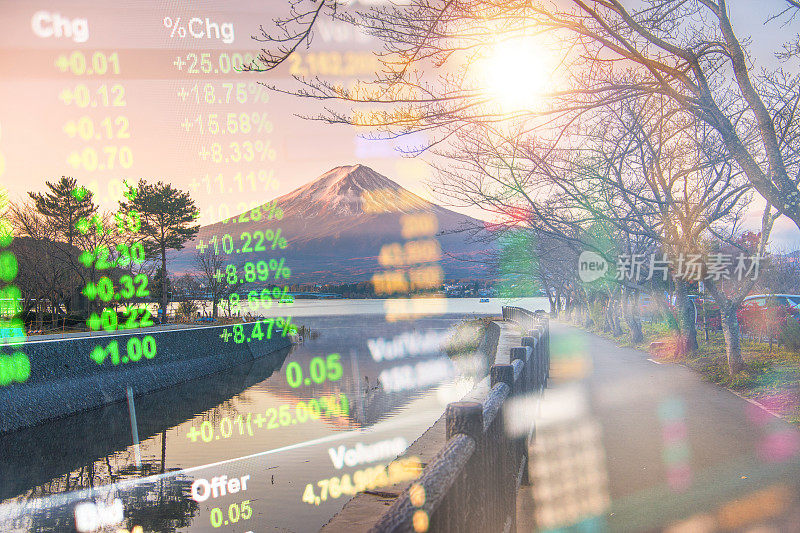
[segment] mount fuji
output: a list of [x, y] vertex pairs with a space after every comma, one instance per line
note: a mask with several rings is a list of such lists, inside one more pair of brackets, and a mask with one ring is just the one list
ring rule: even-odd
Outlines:
[[485, 259], [489, 246], [474, 239], [475, 230], [485, 233], [483, 221], [447, 209], [420, 198], [390, 179], [361, 164], [334, 168], [312, 181], [264, 205], [264, 210], [275, 204], [283, 211], [283, 219], [253, 221], [240, 217], [202, 227], [196, 239], [174, 256], [173, 268], [178, 271], [192, 271], [196, 243], [229, 234], [238, 245], [241, 233], [279, 229], [289, 245], [285, 248], [245, 254], [232, 252], [230, 261], [237, 264], [283, 256], [291, 271], [291, 283], [355, 282], [369, 280], [373, 274], [386, 270], [377, 260], [383, 245], [406, 242], [401, 234], [401, 216], [408, 214], [435, 214], [439, 228], [435, 237], [443, 250], [440, 264], [447, 279], [470, 278], [480, 279], [489, 276]]

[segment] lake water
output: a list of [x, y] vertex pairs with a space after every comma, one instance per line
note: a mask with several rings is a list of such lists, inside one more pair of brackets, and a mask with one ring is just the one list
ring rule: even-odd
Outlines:
[[[268, 308], [264, 305], [251, 307], [243, 303], [242, 316], [248, 312], [263, 316], [279, 316], [290, 315], [294, 317], [306, 316], [361, 315], [383, 315], [394, 312], [407, 312], [414, 315], [439, 314], [500, 314], [500, 310], [503, 305], [519, 306], [531, 310], [542, 309], [549, 312], [549, 301], [542, 297], [531, 297], [514, 299], [490, 298], [488, 303], [481, 303], [479, 298], [419, 298], [407, 299], [403, 298], [383, 299], [297, 299], [290, 305], [272, 305]], [[201, 312], [210, 313], [211, 308], [210, 302], [198, 302]], [[176, 310], [178, 303], [171, 303], [170, 314]], [[219, 315], [226, 315], [220, 303]]]
[[[75, 531], [76, 506], [85, 501], [112, 515], [116, 499], [123, 504], [124, 518], [118, 527], [142, 526], [144, 531], [316, 531], [352, 497], [332, 491], [323, 497], [323, 487], [331, 478], [352, 480], [366, 469], [391, 462], [398, 450], [410, 444], [442, 415], [446, 403], [459, 399], [480, 376], [473, 373], [469, 365], [455, 365], [439, 350], [414, 350], [414, 340], [449, 336], [453, 326], [473, 316], [500, 314], [502, 304], [547, 310], [547, 299], [531, 298], [509, 302], [497, 299], [481, 304], [478, 299], [418, 299], [389, 310], [396, 314], [386, 319], [387, 300], [297, 300], [294, 305], [263, 310], [257, 314], [277, 316], [291, 315], [295, 324], [308, 326], [320, 336], [252, 363], [135, 399], [140, 447], [134, 448], [127, 405], [120, 403], [0, 437], [0, 531]], [[225, 494], [211, 482], [236, 479]], [[415, 319], [398, 319], [409, 312]]]

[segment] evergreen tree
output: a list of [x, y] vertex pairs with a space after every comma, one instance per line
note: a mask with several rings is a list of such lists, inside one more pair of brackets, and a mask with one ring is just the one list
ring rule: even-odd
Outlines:
[[96, 212], [97, 208], [93, 201], [93, 194], [84, 188], [78, 188], [76, 178], [63, 176], [57, 183], [45, 182], [51, 192], [43, 193], [28, 193], [34, 202], [36, 210], [43, 215], [61, 240], [71, 246], [79, 233], [75, 226], [81, 218], [89, 219]]
[[[160, 258], [162, 272], [167, 274], [166, 250], [171, 249], [179, 250], [198, 233], [200, 226], [191, 224], [198, 218], [198, 211], [189, 194], [160, 181], [152, 185], [140, 179], [136, 188], [131, 190], [126, 196], [126, 201], [119, 202], [121, 211], [127, 213], [137, 212], [141, 220], [140, 239], [149, 258]], [[160, 306], [162, 310], [162, 319], [167, 320], [167, 298], [168, 294], [167, 275], [161, 275]]]
[[[78, 187], [76, 178], [63, 176], [56, 182], [45, 182], [49, 190], [44, 193], [28, 192], [33, 204], [31, 216], [40, 218], [40, 224], [36, 224], [42, 231], [28, 234], [35, 238], [43, 238], [51, 241], [48, 261], [53, 263], [61, 271], [61, 276], [70, 283], [75, 283], [73, 287], [64, 287], [56, 293], [51, 294], [51, 302], [54, 306], [54, 317], [60, 305], [56, 300], [64, 303], [69, 314], [83, 309], [81, 292], [86, 275], [86, 268], [79, 262], [76, 246], [80, 246], [82, 236], [78, 228], [80, 219], [89, 219], [96, 214], [98, 207], [94, 202], [92, 193], [83, 187]], [[32, 225], [26, 225], [29, 230]], [[34, 219], [28, 217], [29, 222]]]
[[[152, 290], [150, 290], [150, 296], [153, 300], [161, 302], [162, 298], [162, 294], [166, 294], [168, 298], [172, 291], [172, 281], [169, 277], [164, 275], [164, 272], [160, 266], [156, 270], [153, 276], [151, 286], [152, 284]], [[166, 284], [166, 290], [164, 293], [164, 284]]]

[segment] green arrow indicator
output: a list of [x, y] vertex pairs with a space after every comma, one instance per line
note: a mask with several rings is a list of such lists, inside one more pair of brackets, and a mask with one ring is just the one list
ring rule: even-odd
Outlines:
[[93, 261], [93, 254], [87, 251], [83, 251], [79, 257], [79, 261], [88, 269], [91, 265]]
[[96, 298], [97, 294], [97, 289], [95, 283], [90, 282], [86, 286], [83, 293], [84, 293], [86, 297], [90, 300], [94, 300]]
[[87, 320], [87, 324], [91, 330], [98, 331], [101, 327], [101, 321], [97, 313], [92, 313]]
[[88, 191], [85, 187], [79, 187], [81, 188], [77, 188], [73, 189], [72, 194], [75, 199], [79, 201], [81, 201], [85, 198]]
[[103, 363], [106, 357], [106, 353], [102, 346], [96, 346], [90, 356], [98, 365]]
[[76, 228], [81, 234], [86, 235], [88, 231], [89, 225], [88, 221], [85, 218], [81, 218], [76, 224]]

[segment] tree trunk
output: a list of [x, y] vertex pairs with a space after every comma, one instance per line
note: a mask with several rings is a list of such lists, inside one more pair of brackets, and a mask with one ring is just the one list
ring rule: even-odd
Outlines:
[[[91, 316], [92, 313], [96, 312], [98, 307], [96, 302], [97, 301], [93, 299], [88, 301], [87, 312], [87, 317]], [[93, 263], [91, 268], [89, 274], [90, 283], [95, 284], [96, 282], [96, 274], [97, 270], [94, 268], [94, 264]]]
[[610, 309], [611, 303], [610, 298], [606, 298], [605, 302], [601, 304], [603, 320], [602, 329], [603, 332], [610, 333], [612, 330], [612, 326], [610, 314]]
[[556, 290], [555, 295], [555, 313], [554, 318], [556, 319], [560, 318], [562, 310], [562, 308], [561, 295], [560, 290]]
[[615, 297], [612, 294], [609, 298], [609, 303], [608, 308], [612, 335], [616, 337], [623, 335], [623, 331], [620, 325], [619, 319], [619, 315], [617, 311], [617, 305], [618, 303]]
[[161, 303], [160, 303], [162, 311], [162, 323], [166, 323], [167, 319], [167, 285], [168, 277], [167, 279], [166, 260], [166, 248], [162, 246], [161, 250], [162, 268], [161, 291]]
[[550, 309], [550, 313], [556, 313], [557, 311], [555, 307], [555, 303], [553, 295], [551, 291], [547, 286], [548, 285], [544, 285], [545, 287], [545, 292], [548, 299]]
[[631, 333], [631, 340], [636, 344], [642, 343], [644, 339], [642, 331], [641, 317], [639, 312], [638, 291], [634, 290], [630, 292], [626, 290], [623, 297], [623, 315]]
[[722, 327], [725, 344], [727, 360], [730, 374], [734, 375], [746, 369], [741, 350], [739, 330], [739, 324], [735, 306], [730, 306], [721, 311]]
[[594, 326], [595, 324], [590, 307], [591, 303], [587, 300], [584, 305], [584, 327], [588, 328]]
[[694, 306], [688, 298], [688, 287], [685, 280], [675, 279], [676, 297], [676, 309], [681, 332], [682, 343], [681, 347], [684, 354], [696, 352], [698, 348], [696, 324], [695, 311]]

